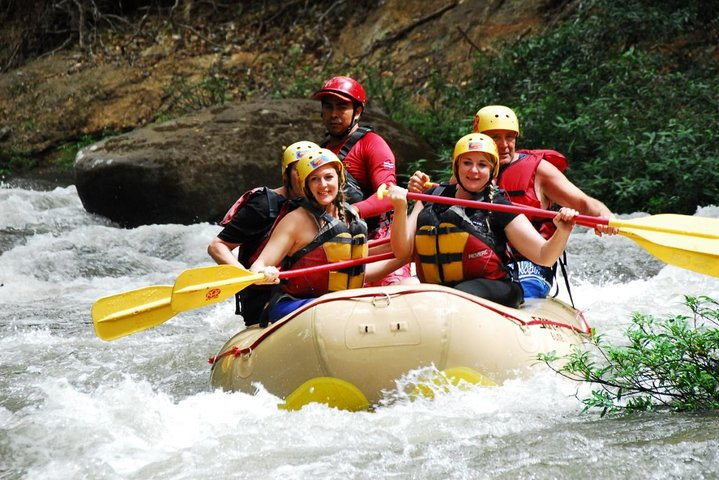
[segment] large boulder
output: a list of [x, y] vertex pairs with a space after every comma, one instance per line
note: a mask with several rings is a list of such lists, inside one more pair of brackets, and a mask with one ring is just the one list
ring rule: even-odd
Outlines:
[[[210, 108], [192, 115], [103, 140], [80, 151], [75, 162], [76, 188], [86, 210], [105, 216], [123, 226], [132, 227], [145, 224], [213, 222], [218, 221], [242, 192], [256, 186], [280, 186], [281, 156], [284, 147], [299, 140], [321, 141], [324, 133], [316, 100], [285, 100], [256, 101]], [[387, 140], [397, 159], [397, 171], [404, 174], [412, 161], [425, 158], [434, 164], [435, 154], [424, 140], [381, 114], [369, 111], [362, 117], [362, 124], [371, 126]]]

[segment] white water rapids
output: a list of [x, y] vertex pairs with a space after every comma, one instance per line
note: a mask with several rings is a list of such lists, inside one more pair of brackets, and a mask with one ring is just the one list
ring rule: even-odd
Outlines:
[[[241, 325], [232, 299], [209, 308], [182, 313], [158, 327], [108, 343], [95, 337], [89, 309], [98, 297], [155, 284], [171, 284], [182, 269], [213, 264], [205, 252], [207, 244], [220, 228], [209, 224], [148, 226], [121, 230], [105, 219], [85, 213], [73, 186], [46, 191], [4, 186], [0, 190], [0, 479], [296, 479], [319, 478], [329, 479], [636, 478], [716, 478], [719, 470], [719, 414], [711, 413], [677, 414], [662, 412], [619, 418], [601, 418], [595, 413], [581, 414], [582, 404], [573, 396], [590, 390], [547, 370], [527, 380], [510, 381], [497, 387], [477, 387], [413, 401], [396, 394], [373, 412], [349, 413], [314, 404], [294, 413], [277, 409], [280, 400], [261, 390], [257, 395], [213, 391], [208, 387], [209, 367], [207, 360]], [[612, 343], [621, 343], [634, 310], [662, 317], [678, 312], [690, 313], [681, 306], [683, 295], [706, 295], [719, 300], [719, 279], [663, 265], [624, 236], [598, 238], [588, 230], [577, 228], [568, 249], [574, 301], [590, 323]], [[699, 208], [698, 215], [719, 217], [718, 207]], [[562, 283], [560, 297], [567, 299]]]

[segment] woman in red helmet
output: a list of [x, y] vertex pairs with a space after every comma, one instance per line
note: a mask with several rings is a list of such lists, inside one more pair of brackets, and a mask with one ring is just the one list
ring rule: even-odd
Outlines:
[[[327, 132], [327, 136], [321, 146], [335, 153], [344, 165], [347, 179], [345, 189], [346, 198], [353, 208], [368, 225], [370, 239], [384, 238], [389, 236], [392, 204], [387, 200], [380, 200], [374, 194], [381, 184], [396, 184], [395, 157], [386, 141], [369, 127], [359, 127], [359, 120], [366, 106], [366, 93], [360, 83], [350, 77], [338, 76], [329, 79], [313, 96], [321, 102], [322, 122]], [[410, 276], [409, 264], [378, 282], [366, 285], [384, 285], [396, 283]]]

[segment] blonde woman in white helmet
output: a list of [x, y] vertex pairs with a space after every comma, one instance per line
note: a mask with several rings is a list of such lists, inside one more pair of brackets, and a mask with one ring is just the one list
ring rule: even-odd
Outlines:
[[262, 283], [279, 284], [279, 291], [273, 296], [267, 311], [268, 322], [273, 322], [318, 297], [331, 292], [362, 287], [366, 278], [371, 281], [380, 279], [403, 264], [398, 260], [385, 260], [338, 270], [324, 271], [286, 279], [279, 283], [279, 267], [285, 270], [305, 268], [348, 260], [368, 257], [368, 232], [367, 225], [345, 199], [344, 188], [346, 178], [343, 164], [334, 153], [322, 148], [309, 154], [296, 163], [299, 180], [305, 197], [298, 202], [298, 207], [277, 222], [265, 247], [250, 268], [254, 272], [265, 274], [266, 280]]

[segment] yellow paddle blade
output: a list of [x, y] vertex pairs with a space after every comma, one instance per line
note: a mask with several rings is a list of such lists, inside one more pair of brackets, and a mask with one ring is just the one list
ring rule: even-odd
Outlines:
[[633, 240], [657, 258], [664, 262], [678, 267], [713, 276], [719, 276], [719, 219], [675, 214], [661, 214], [629, 220], [609, 220], [609, 226], [618, 228], [620, 234]]
[[716, 277], [719, 277], [719, 238], [712, 238], [654, 231], [632, 229], [623, 227], [619, 229], [620, 234], [633, 240], [654, 256], [664, 262], [671, 265]]
[[369, 407], [369, 402], [366, 397], [356, 386], [351, 383], [341, 379], [332, 377], [317, 377], [309, 380], [301, 385], [286, 397], [284, 404], [279, 405], [279, 408], [287, 410], [298, 410], [310, 403], [322, 403], [334, 408], [350, 411], [356, 411], [367, 410]]
[[148, 329], [163, 323], [175, 315], [171, 307], [172, 286], [150, 286], [97, 299], [92, 308], [92, 316], [96, 334], [100, 338], [104, 340], [113, 340], [140, 331]]
[[711, 239], [719, 239], [719, 218], [700, 217], [676, 214], [659, 214], [655, 215], [628, 220], [621, 220], [609, 219], [609, 226], [620, 228], [629, 228], [637, 230], [652, 231], [673, 234], [688, 237], [697, 237]]
[[265, 279], [264, 274], [255, 274], [243, 268], [232, 265], [217, 265], [213, 266], [202, 267], [185, 270], [177, 278], [172, 293], [171, 303], [172, 309], [178, 312], [206, 306], [225, 300], [246, 287]]

